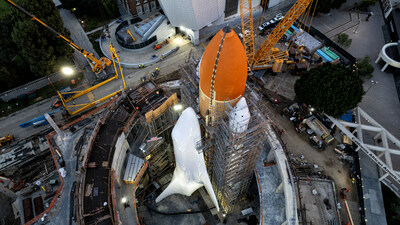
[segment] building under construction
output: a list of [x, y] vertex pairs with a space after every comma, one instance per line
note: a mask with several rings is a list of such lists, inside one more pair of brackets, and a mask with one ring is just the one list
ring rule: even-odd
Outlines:
[[[264, 129], [266, 121], [257, 107], [252, 101], [249, 95], [250, 90], [247, 90], [245, 95], [251, 115], [251, 119], [246, 131], [242, 133], [232, 133], [230, 127], [230, 113], [234, 107], [229, 103], [221, 104], [221, 109], [217, 111], [216, 117], [221, 119], [216, 121], [212, 126], [207, 125], [204, 117], [200, 123], [204, 133], [203, 143], [202, 147], [205, 155], [207, 167], [215, 191], [219, 202], [225, 212], [231, 211], [235, 205], [241, 194], [246, 193], [254, 173], [255, 166], [260, 154], [261, 149], [266, 141]], [[197, 96], [199, 96], [199, 78], [196, 74], [196, 68], [198, 65], [194, 61], [193, 63], [182, 69], [181, 88], [181, 100], [185, 105], [193, 108], [199, 113], [199, 107], [197, 103]]]

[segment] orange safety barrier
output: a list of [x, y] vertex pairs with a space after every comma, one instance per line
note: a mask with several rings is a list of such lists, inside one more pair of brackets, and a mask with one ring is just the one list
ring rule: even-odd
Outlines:
[[115, 189], [115, 171], [112, 169], [111, 168], [112, 172], [112, 191], [111, 189], [112, 194], [113, 208], [114, 214], [114, 218], [115, 224], [119, 224], [119, 222], [117, 214], [116, 206]]
[[258, 185], [259, 185], [260, 194], [259, 198], [260, 196], [260, 225], [263, 225], [263, 215], [262, 211], [263, 207], [262, 192], [261, 184], [260, 183], [257, 169], [255, 169], [255, 173], [257, 178]]
[[135, 113], [131, 115], [131, 117], [128, 121], [124, 128], [123, 127], [123, 132], [126, 132], [129, 128], [129, 127], [132, 123], [136, 116], [137, 116], [138, 112], [136, 111]]
[[133, 191], [133, 197], [134, 209], [136, 220], [136, 224], [140, 225], [137, 213], [135, 193], [138, 183], [142, 176], [145, 170], [147, 169], [148, 163], [146, 162], [144, 166], [142, 168], [135, 180], [135, 185], [132, 191]]

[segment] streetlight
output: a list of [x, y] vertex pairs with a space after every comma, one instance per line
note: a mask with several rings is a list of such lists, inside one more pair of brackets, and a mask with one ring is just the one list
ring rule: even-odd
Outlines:
[[62, 73], [68, 76], [70, 76], [74, 74], [74, 69], [73, 69], [70, 67], [65, 66], [67, 67], [62, 67], [61, 70]]
[[373, 86], [376, 84], [378, 84], [378, 82], [373, 80], [369, 81], [371, 82], [371, 84], [365, 93], [366, 94], [372, 87]]
[[127, 198], [125, 197], [124, 196], [121, 200], [122, 204], [125, 204], [127, 202]]
[[173, 108], [175, 111], [179, 111], [182, 110], [183, 107], [182, 104], [177, 104], [173, 106]]

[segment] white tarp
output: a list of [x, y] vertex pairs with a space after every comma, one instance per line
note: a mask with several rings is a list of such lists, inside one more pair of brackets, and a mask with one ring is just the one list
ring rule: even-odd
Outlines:
[[202, 152], [197, 151], [196, 146], [201, 140], [201, 136], [199, 123], [196, 114], [192, 108], [188, 108], [183, 111], [172, 132], [172, 137], [173, 141], [176, 166], [171, 183], [168, 186], [156, 199], [156, 203], [173, 194], [180, 194], [190, 196], [195, 191], [203, 186], [204, 186], [218, 211], [219, 211], [219, 206], [208, 175], [205, 164], [204, 157]]

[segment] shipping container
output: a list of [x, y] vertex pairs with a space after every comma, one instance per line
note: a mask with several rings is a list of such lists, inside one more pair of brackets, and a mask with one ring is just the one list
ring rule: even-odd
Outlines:
[[35, 211], [36, 215], [37, 215], [41, 214], [44, 210], [43, 200], [41, 196], [37, 196], [39, 197], [34, 198], [34, 203]]
[[32, 200], [31, 198], [27, 198], [22, 201], [23, 205], [24, 216], [25, 222], [26, 223], [32, 219], [34, 218], [33, 210], [32, 205]]

